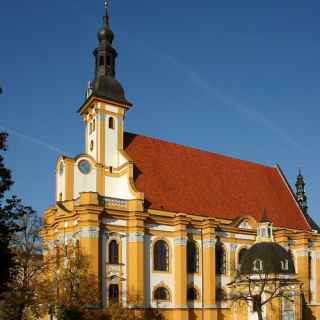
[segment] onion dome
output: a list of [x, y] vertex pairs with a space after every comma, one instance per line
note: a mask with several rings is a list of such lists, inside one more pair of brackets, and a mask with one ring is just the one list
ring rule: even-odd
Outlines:
[[111, 45], [112, 43], [114, 38], [114, 34], [110, 28], [109, 25], [109, 18], [107, 15], [103, 17], [103, 27], [99, 30], [97, 35], [99, 42], [105, 41], [110, 43]]
[[123, 104], [127, 106], [131, 106], [131, 103], [126, 99], [124, 90], [120, 82], [115, 79], [115, 69], [116, 65], [117, 51], [113, 48], [112, 43], [114, 39], [114, 34], [109, 26], [108, 3], [107, 1], [105, 4], [105, 14], [103, 18], [103, 26], [98, 32], [97, 36], [99, 41], [99, 46], [94, 50], [95, 62], [95, 79], [90, 84], [90, 86], [87, 91], [86, 98], [88, 98], [92, 95], [97, 97]]
[[274, 242], [258, 242], [249, 249], [247, 251], [243, 257], [241, 262], [240, 275], [266, 274], [289, 275], [295, 274], [294, 262], [290, 253], [284, 248], [280, 245]]

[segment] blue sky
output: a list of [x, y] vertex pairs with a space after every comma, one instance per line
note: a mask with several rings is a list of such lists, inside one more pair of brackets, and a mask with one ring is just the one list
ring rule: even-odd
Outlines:
[[[302, 167], [307, 184], [310, 213], [320, 223], [319, 111], [320, 93], [320, 32], [319, 19], [320, 3], [316, 1], [243, 1], [187, 0], [137, 1], [113, 0], [111, 4], [111, 25], [116, 37], [114, 44], [118, 51], [117, 77], [125, 87], [127, 98], [135, 104], [126, 117], [126, 130], [269, 165], [279, 163], [291, 184], [295, 182], [298, 166]], [[13, 191], [40, 212], [53, 203], [55, 182], [54, 177], [54, 163], [61, 152], [73, 156], [83, 151], [84, 139], [83, 124], [76, 111], [83, 101], [87, 81], [93, 78], [93, 50], [97, 44], [96, 33], [101, 24], [104, 0], [63, 0], [6, 1], [1, 7], [0, 32], [0, 82], [5, 92], [0, 98], [0, 128], [10, 132], [9, 150], [6, 156], [7, 165], [13, 170], [15, 183]]]

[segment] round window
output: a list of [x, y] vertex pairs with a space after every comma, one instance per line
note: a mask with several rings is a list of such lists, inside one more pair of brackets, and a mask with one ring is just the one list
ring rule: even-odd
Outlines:
[[89, 161], [85, 160], [81, 160], [78, 164], [78, 167], [81, 173], [86, 174], [88, 174], [90, 172], [91, 168]]
[[65, 163], [61, 162], [59, 168], [59, 174], [62, 175], [63, 175], [64, 171], [64, 164]]

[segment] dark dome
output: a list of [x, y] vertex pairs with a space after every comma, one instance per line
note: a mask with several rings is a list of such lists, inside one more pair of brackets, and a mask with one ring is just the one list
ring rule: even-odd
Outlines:
[[110, 28], [109, 25], [108, 18], [109, 17], [105, 16], [103, 18], [104, 21], [102, 29], [100, 31], [99, 30], [97, 35], [99, 42], [105, 40], [111, 44], [112, 43], [114, 38], [114, 34]]
[[124, 90], [119, 81], [108, 75], [104, 75], [95, 80], [93, 84], [93, 94], [98, 97], [108, 99], [116, 102], [123, 103], [128, 105], [132, 105], [131, 104], [130, 102], [126, 100]]
[[[256, 273], [273, 274], [271, 273], [280, 274], [295, 274], [295, 270], [294, 265], [291, 254], [284, 248], [280, 245], [276, 243], [272, 242], [261, 242], [253, 245], [245, 254], [242, 259], [241, 263], [240, 274], [252, 274]], [[256, 269], [257, 263], [260, 259], [262, 268], [258, 273]]]
[[105, 26], [98, 32], [97, 37], [100, 42], [104, 40], [109, 41], [107, 42], [112, 43], [114, 38], [114, 35], [112, 31], [109, 27]]

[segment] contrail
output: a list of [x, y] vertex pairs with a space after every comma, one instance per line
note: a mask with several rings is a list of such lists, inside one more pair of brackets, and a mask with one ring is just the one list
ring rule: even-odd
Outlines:
[[62, 154], [66, 154], [65, 152], [58, 148], [54, 146], [35, 138], [29, 136], [15, 130], [8, 128], [4, 126], [0, 125], [0, 129], [10, 134], [20, 138], [30, 143], [36, 144], [41, 146], [55, 153]]
[[266, 128], [279, 136], [284, 142], [297, 150], [301, 152], [305, 151], [304, 147], [298, 143], [286, 132], [275, 123], [269, 119], [262, 113], [256, 109], [244, 105], [229, 95], [224, 94], [201, 76], [193, 70], [188, 66], [188, 67], [177, 59], [167, 54], [165, 54], [156, 50], [140, 39], [136, 39], [136, 41], [141, 43], [141, 45], [159, 59], [165, 59], [174, 66], [178, 68], [196, 85], [201, 89], [207, 92], [208, 94], [213, 95], [223, 104], [237, 110], [237, 111], [246, 115], [251, 118], [256, 122], [262, 125]]

